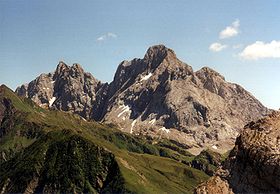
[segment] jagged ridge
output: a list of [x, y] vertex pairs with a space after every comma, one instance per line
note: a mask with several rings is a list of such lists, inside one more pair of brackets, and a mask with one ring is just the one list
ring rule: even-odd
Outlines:
[[149, 136], [153, 138], [166, 137], [188, 146], [193, 153], [198, 153], [204, 148], [214, 148], [223, 153], [232, 147], [236, 136], [241, 128], [248, 122], [264, 115], [269, 111], [261, 103], [239, 85], [226, 82], [224, 77], [210, 68], [205, 67], [196, 72], [188, 65], [179, 60], [174, 52], [163, 45], [156, 45], [148, 49], [143, 59], [134, 59], [130, 61], [124, 61], [119, 65], [113, 80], [110, 84], [103, 84], [92, 77], [90, 73], [85, 73], [79, 65], [75, 64], [71, 67], [61, 62], [53, 74], [43, 74], [27, 85], [22, 86], [16, 90], [18, 94], [29, 97], [39, 104], [48, 105], [55, 109], [73, 112], [78, 114], [85, 118], [104, 122], [117, 124], [121, 130], [138, 135]]

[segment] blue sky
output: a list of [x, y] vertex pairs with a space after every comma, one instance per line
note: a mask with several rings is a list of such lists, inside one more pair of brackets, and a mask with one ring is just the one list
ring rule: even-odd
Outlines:
[[54, 71], [60, 59], [68, 64], [80, 63], [86, 71], [90, 72], [98, 79], [105, 81], [111, 81], [118, 64], [123, 60], [129, 60], [135, 58], [142, 58], [148, 47], [157, 44], [164, 44], [175, 51], [179, 59], [187, 63], [197, 70], [204, 66], [209, 66], [224, 75], [227, 80], [241, 85], [268, 107], [278, 109], [280, 105], [280, 32], [280, 5], [278, 0], [259, 1], [255, 0], [226, 1], [218, 0], [174, 0], [124, 0], [76, 1], [64, 0], [0, 0], [0, 82], [5, 84], [14, 89], [19, 85], [32, 80], [41, 73]]

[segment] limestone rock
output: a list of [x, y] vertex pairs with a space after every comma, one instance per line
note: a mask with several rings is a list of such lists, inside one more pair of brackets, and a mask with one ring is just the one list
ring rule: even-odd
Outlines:
[[204, 193], [201, 191], [212, 189], [219, 189], [221, 185], [219, 182], [215, 182], [214, 180], [220, 179], [227, 185], [228, 189], [232, 189], [234, 193], [280, 193], [280, 129], [279, 131], [280, 123], [280, 112], [275, 112], [265, 118], [261, 119], [256, 122], [250, 122], [244, 129], [236, 141], [234, 149], [232, 150], [223, 167], [223, 168], [218, 171], [215, 176], [205, 183], [204, 183], [197, 188], [197, 193]]
[[175, 52], [163, 45], [156, 45], [148, 49], [143, 59], [135, 59], [121, 62], [117, 69], [113, 81], [109, 84], [104, 84], [97, 80], [90, 74], [84, 72], [80, 65], [75, 64], [71, 67], [60, 61], [55, 73], [43, 74], [27, 85], [20, 86], [16, 91], [20, 95], [29, 97], [39, 105], [65, 111], [70, 111], [88, 119], [117, 124], [121, 130], [132, 134], [148, 136], [154, 138], [169, 138], [187, 146], [190, 152], [197, 154], [203, 149], [209, 148], [222, 153], [233, 147], [235, 138], [246, 123], [250, 121], [261, 117], [270, 111], [248, 92], [239, 85], [227, 82], [223, 76], [208, 67], [203, 68], [195, 72], [192, 67], [177, 58]]
[[220, 194], [233, 194], [233, 191], [229, 188], [229, 184], [225, 181], [220, 178], [219, 176], [217, 176], [210, 178], [208, 181], [200, 185], [199, 186], [195, 191], [194, 193], [197, 194], [213, 194], [211, 193]]
[[224, 77], [210, 68], [205, 67], [194, 73], [192, 67], [180, 61], [172, 50], [162, 45], [158, 45], [149, 48], [143, 59], [134, 59], [131, 61], [123, 61], [119, 66], [113, 81], [109, 87], [109, 94], [102, 117], [104, 122], [108, 122], [117, 123], [122, 130], [131, 133], [138, 135], [140, 134], [155, 137], [166, 137], [188, 145], [192, 153], [198, 154], [204, 148], [214, 148], [220, 152], [224, 152], [233, 147], [235, 138], [246, 123], [257, 118], [261, 117], [266, 114], [268, 110], [256, 99], [248, 92], [240, 86], [232, 83], [226, 82]]
[[85, 72], [79, 64], [73, 64], [73, 66], [69, 66], [60, 61], [54, 73], [42, 74], [34, 80], [27, 84], [23, 85], [16, 89], [16, 91], [19, 95], [24, 96], [30, 98], [35, 102], [42, 107], [47, 107], [60, 110], [73, 112], [78, 114], [87, 119], [89, 119], [92, 111], [92, 106], [96, 105], [96, 94], [98, 90], [102, 88], [103, 84], [92, 76], [90, 73]]

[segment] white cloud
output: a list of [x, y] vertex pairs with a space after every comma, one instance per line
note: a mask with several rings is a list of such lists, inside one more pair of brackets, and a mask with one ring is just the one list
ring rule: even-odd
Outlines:
[[224, 39], [229, 38], [235, 36], [239, 34], [239, 29], [240, 23], [238, 19], [234, 21], [231, 25], [226, 27], [225, 29], [220, 32], [219, 37], [220, 39]]
[[219, 43], [213, 43], [209, 46], [209, 50], [216, 52], [218, 52], [228, 47], [226, 46], [228, 45], [224, 45]]
[[96, 40], [100, 42], [104, 41], [111, 38], [117, 38], [117, 35], [115, 33], [109, 32], [97, 38]]
[[108, 33], [107, 34], [108, 37], [117, 38], [117, 35], [113, 33], [110, 32]]
[[98, 39], [97, 37], [97, 41], [104, 41], [106, 37], [104, 34], [102, 37], [101, 35]]
[[240, 54], [239, 52], [239, 56], [245, 59], [252, 60], [256, 60], [264, 58], [280, 58], [280, 41], [276, 41], [274, 40], [269, 43], [265, 43], [261, 41], [257, 41], [254, 43], [245, 47], [245, 48]]

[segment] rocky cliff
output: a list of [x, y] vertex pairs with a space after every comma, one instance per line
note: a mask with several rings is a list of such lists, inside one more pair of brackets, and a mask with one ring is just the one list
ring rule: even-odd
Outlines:
[[223, 168], [219, 170], [215, 176], [205, 183], [199, 186], [196, 191], [198, 193], [211, 193], [209, 192], [220, 188], [223, 193], [227, 193], [228, 191], [232, 191], [236, 193], [280, 193], [280, 129], [279, 131], [280, 123], [280, 112], [275, 112], [265, 118], [261, 119], [256, 122], [250, 122], [245, 128], [237, 139], [234, 148], [231, 152]]
[[107, 103], [103, 112], [103, 121], [117, 123], [122, 130], [130, 133], [146, 135], [154, 137], [164, 137], [172, 139], [189, 146], [191, 152], [196, 153], [200, 152], [202, 147], [209, 147], [215, 150], [223, 152], [229, 149], [234, 145], [234, 140], [240, 129], [248, 122], [266, 114], [267, 110], [263, 105], [248, 92], [239, 85], [227, 82], [223, 76], [208, 67], [204, 67], [198, 71], [193, 71], [192, 67], [180, 61], [172, 50], [162, 45], [159, 45], [149, 48], [143, 59], [135, 59], [131, 61], [123, 61], [118, 68], [113, 81], [110, 85]]
[[17, 88], [16, 91], [19, 95], [27, 97], [31, 99], [35, 102], [42, 107], [47, 107], [60, 110], [72, 112], [78, 114], [89, 120], [93, 106], [97, 105], [96, 99], [96, 95], [103, 85], [101, 82], [96, 79], [89, 73], [85, 72], [79, 64], [73, 64], [73, 66], [69, 66], [60, 61], [54, 73], [42, 74], [34, 80], [29, 83]]
[[61, 61], [54, 73], [43, 74], [28, 84], [20, 87], [16, 90], [18, 94], [29, 97], [41, 106], [48, 106], [55, 109], [74, 112], [87, 119], [92, 119], [109, 123], [117, 124], [121, 130], [132, 134], [148, 136], [154, 138], [169, 138], [187, 146], [192, 153], [198, 153], [204, 148], [210, 148], [222, 152], [229, 150], [234, 145], [234, 141], [240, 129], [248, 122], [266, 114], [268, 110], [248, 92], [239, 85], [227, 82], [223, 76], [208, 67], [203, 68], [196, 72], [188, 65], [178, 59], [172, 50], [162, 45], [156, 45], [148, 49], [143, 59], [134, 59], [130, 61], [123, 61], [118, 67], [113, 81], [109, 84], [102, 84], [94, 78], [89, 73], [85, 73], [79, 65], [74, 64], [71, 68]]

